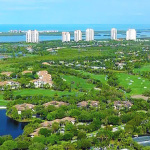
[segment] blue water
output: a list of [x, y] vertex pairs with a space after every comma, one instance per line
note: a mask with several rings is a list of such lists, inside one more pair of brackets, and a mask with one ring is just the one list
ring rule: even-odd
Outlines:
[[96, 31], [109, 31], [114, 27], [118, 29], [119, 30], [126, 30], [130, 28], [135, 28], [137, 30], [144, 29], [150, 29], [150, 25], [146, 24], [72, 24], [66, 25], [62, 24], [36, 24], [32, 25], [24, 24], [9, 24], [3, 25], [5, 24], [0, 24], [0, 32], [6, 32], [10, 30], [20, 30], [25, 31], [30, 29], [32, 30], [36, 29], [40, 31], [45, 30], [50, 30], [67, 31], [73, 31], [78, 29], [84, 31], [88, 28], [92, 28]]
[[[10, 24], [4, 25], [0, 24], [0, 32], [7, 32], [11, 30], [19, 30], [26, 31], [30, 29], [33, 30], [35, 29], [39, 31], [52, 30], [56, 30], [60, 32], [65, 31], [72, 31], [80, 29], [78, 30], [84, 31], [88, 28], [92, 28], [96, 31], [109, 31], [114, 27], [118, 29], [119, 30], [123, 30], [125, 31], [130, 28], [135, 28], [137, 31], [137, 38], [146, 38], [150, 37], [150, 25], [134, 25], [124, 24], [126, 25], [120, 24], [113, 25], [107, 24], [87, 24], [81, 25], [83, 24], [63, 25], [49, 25], [47, 24], [27, 25], [28, 24], [24, 25], [23, 24], [17, 25]], [[26, 40], [25, 35], [23, 36], [0, 36], [0, 42], [21, 42]], [[63, 38], [60, 36], [40, 36], [40, 41], [60, 40]], [[106, 39], [110, 39], [110, 35], [106, 36], [103, 35], [105, 34], [99, 34], [101, 35], [96, 35], [95, 38], [97, 40]], [[126, 35], [124, 34], [118, 34], [118, 38], [125, 38]], [[72, 35], [71, 37], [72, 41], [74, 37]], [[83, 41], [85, 38], [86, 37], [83, 37]]]
[[14, 138], [15, 138], [22, 134], [23, 132], [23, 130], [25, 126], [27, 123], [20, 123], [11, 119], [6, 116], [6, 110], [0, 110], [0, 121], [1, 119], [0, 128], [0, 136], [6, 135], [10, 135]]
[[5, 56], [0, 56], [0, 59], [3, 59], [4, 57]]
[[150, 136], [144, 136], [140, 137], [136, 137], [132, 139], [137, 142], [141, 145], [146, 146], [150, 146]]

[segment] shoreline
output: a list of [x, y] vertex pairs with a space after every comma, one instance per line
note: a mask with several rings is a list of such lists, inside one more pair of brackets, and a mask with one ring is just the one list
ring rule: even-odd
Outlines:
[[8, 107], [4, 106], [0, 106], [0, 111], [2, 109], [6, 109]]

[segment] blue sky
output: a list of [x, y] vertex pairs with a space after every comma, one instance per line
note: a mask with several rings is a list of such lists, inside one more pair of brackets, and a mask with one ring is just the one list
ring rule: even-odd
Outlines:
[[150, 4], [150, 0], [0, 0], [0, 24], [150, 24], [150, 10], [149, 8]]

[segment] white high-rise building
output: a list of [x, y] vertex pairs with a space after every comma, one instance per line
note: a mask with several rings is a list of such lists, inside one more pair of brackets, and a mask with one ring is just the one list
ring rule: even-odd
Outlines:
[[70, 40], [70, 33], [68, 32], [62, 32], [62, 42], [69, 42]]
[[80, 30], [76, 30], [75, 32], [74, 30], [74, 41], [76, 41], [77, 42], [82, 40], [82, 32]]
[[132, 40], [136, 41], [136, 30], [134, 29], [129, 29], [126, 33], [126, 40]]
[[38, 43], [39, 41], [39, 32], [36, 30], [28, 30], [26, 34], [26, 42], [31, 43]]
[[87, 29], [86, 32], [86, 41], [93, 41], [94, 39], [94, 30], [92, 29]]
[[116, 28], [112, 28], [111, 31], [111, 39], [113, 40], [117, 40], [117, 29]]

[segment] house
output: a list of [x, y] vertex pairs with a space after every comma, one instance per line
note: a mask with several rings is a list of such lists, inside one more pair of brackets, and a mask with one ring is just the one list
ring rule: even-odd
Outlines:
[[99, 103], [99, 101], [93, 101], [89, 100], [87, 101], [83, 101], [78, 103], [77, 106], [80, 107], [88, 107], [88, 105], [91, 107], [98, 107]]
[[124, 69], [123, 68], [126, 64], [125, 63], [121, 63], [118, 62], [114, 64], [120, 69]]
[[75, 124], [75, 120], [76, 122], [75, 118], [70, 117], [66, 117], [62, 119], [61, 118], [61, 122], [66, 122], [67, 121], [73, 123], [71, 124]]
[[[46, 121], [42, 123], [41, 122], [41, 127], [36, 129], [37, 130], [33, 130], [35, 131], [29, 135], [33, 138], [34, 136], [38, 136], [40, 134], [38, 134], [40, 130], [40, 129], [45, 128], [50, 129], [50, 127], [51, 127], [53, 123], [59, 123], [59, 124], [64, 122], [68, 122], [67, 121], [72, 123], [73, 124], [74, 124], [76, 120], [74, 119], [76, 118], [66, 117], [65, 118], [53, 120], [54, 121]], [[63, 134], [64, 132], [64, 128], [62, 128], [58, 131], [61, 131], [59, 132]]]
[[115, 101], [114, 104], [114, 109], [119, 110], [125, 107], [126, 108], [130, 109], [131, 108], [133, 104], [131, 102], [127, 101]]
[[11, 81], [1, 81], [0, 83], [0, 87], [2, 87], [1, 90], [4, 90], [4, 86], [9, 87], [12, 89], [18, 89], [20, 87], [20, 83], [19, 82]]
[[41, 127], [36, 129], [35, 129], [33, 133], [30, 134], [30, 135], [33, 139], [34, 136], [38, 136], [39, 135], [39, 131], [44, 128], [49, 129], [46, 127]]
[[26, 48], [28, 50], [26, 51], [33, 52], [32, 46], [31, 48], [30, 46]]
[[50, 86], [51, 88], [53, 84], [51, 75], [47, 73], [49, 72], [47, 71], [40, 71], [37, 73], [39, 77], [39, 79], [36, 79], [31, 81], [35, 86], [35, 88], [45, 87], [43, 86], [46, 85], [46, 84]]
[[88, 102], [87, 101], [84, 101], [80, 102], [76, 105], [79, 107], [87, 107], [88, 106]]
[[33, 110], [33, 109], [35, 106], [35, 105], [24, 103], [25, 104], [21, 104], [15, 105], [15, 107], [17, 110], [19, 115], [21, 115], [21, 113], [22, 111], [30, 109]]
[[26, 70], [21, 73], [24, 75], [28, 73], [32, 73], [32, 71], [31, 71]]
[[1, 75], [5, 75], [9, 77], [10, 77], [10, 75], [14, 72], [2, 72]]
[[94, 107], [98, 107], [99, 105], [99, 101], [90, 101], [90, 106]]
[[47, 106], [52, 105], [56, 107], [59, 107], [64, 105], [65, 106], [69, 105], [70, 104], [60, 101], [61, 102], [56, 101], [53, 101], [43, 104], [45, 107], [49, 107]]
[[49, 63], [45, 62], [41, 63], [44, 65], [51, 65]]
[[132, 96], [131, 97], [131, 98], [136, 99], [143, 99], [147, 101], [147, 100], [150, 98], [142, 95], [134, 95]]
[[64, 122], [68, 122], [66, 121], [73, 123], [71, 124], [75, 124], [75, 120], [76, 122], [75, 118], [70, 117], [66, 117], [61, 119], [56, 119], [52, 121], [46, 121], [42, 123], [41, 124], [42, 127], [51, 127], [53, 123], [59, 123], [59, 124]]

